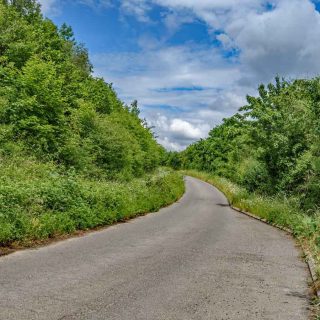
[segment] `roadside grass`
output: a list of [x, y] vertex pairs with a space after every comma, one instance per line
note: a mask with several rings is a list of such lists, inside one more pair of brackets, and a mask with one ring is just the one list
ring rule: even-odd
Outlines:
[[102, 226], [110, 225], [117, 222], [126, 220], [145, 213], [158, 210], [162, 207], [172, 203], [181, 197], [184, 192], [184, 184], [182, 175], [168, 168], [161, 168], [150, 174], [128, 181], [111, 181], [103, 178], [99, 179], [80, 176], [71, 171], [67, 172], [53, 163], [44, 163], [31, 159], [20, 158], [10, 159], [0, 158], [0, 247], [29, 246], [35, 242], [73, 233], [78, 230], [85, 230]]
[[314, 320], [320, 320], [320, 298], [314, 298], [311, 302], [311, 307], [312, 315]]
[[[261, 218], [265, 219], [272, 224], [290, 229], [298, 240], [305, 252], [312, 256], [316, 265], [316, 271], [318, 279], [320, 279], [320, 212], [310, 215], [301, 211], [298, 207], [297, 200], [283, 197], [269, 197], [253, 193], [249, 193], [246, 189], [236, 184], [225, 178], [208, 173], [191, 170], [186, 170], [183, 174], [198, 178], [211, 184], [224, 193], [231, 205], [238, 208], [243, 211], [249, 212]], [[320, 289], [320, 282], [316, 286]]]

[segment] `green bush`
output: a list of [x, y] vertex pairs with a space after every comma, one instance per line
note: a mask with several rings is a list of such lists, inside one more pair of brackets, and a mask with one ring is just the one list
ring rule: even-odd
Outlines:
[[270, 188], [270, 180], [268, 172], [266, 167], [263, 163], [256, 160], [257, 159], [249, 158], [242, 161], [239, 166], [239, 169], [236, 171], [238, 176], [237, 179], [241, 185], [245, 186], [250, 192], [257, 191], [262, 191]]
[[32, 158], [18, 157], [2, 157], [0, 163], [0, 245], [7, 245], [13, 242], [23, 243], [34, 240], [43, 239], [73, 232], [111, 224], [117, 221], [126, 220], [140, 214], [157, 210], [163, 206], [173, 202], [179, 198], [184, 191], [183, 179], [180, 175], [168, 169], [160, 169], [141, 178], [132, 179], [128, 181], [111, 181], [106, 178], [96, 179], [77, 174], [73, 171], [68, 171], [52, 163], [42, 163]]
[[0, 153], [8, 154], [17, 152], [17, 145], [23, 154], [36, 157], [42, 161], [54, 161], [64, 166], [67, 170], [74, 169], [77, 173], [91, 177], [104, 177], [127, 180], [153, 171], [160, 163], [163, 149], [157, 142], [150, 128], [139, 116], [139, 110], [136, 100], [129, 106], [124, 104], [118, 97], [111, 84], [106, 83], [103, 79], [94, 77], [86, 48], [76, 42], [71, 28], [65, 25], [59, 28], [51, 21], [43, 17], [36, 1], [0, 1], [0, 46], [1, 50], [0, 65]]

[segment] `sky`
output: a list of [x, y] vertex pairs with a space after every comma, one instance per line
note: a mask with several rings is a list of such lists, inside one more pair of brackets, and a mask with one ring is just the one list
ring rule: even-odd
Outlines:
[[222, 119], [235, 113], [239, 107], [246, 104], [246, 94], [255, 95], [259, 84], [271, 82], [278, 75], [287, 79], [314, 77], [320, 73], [320, 0], [275, 0], [271, 1], [259, 0], [41, 0], [43, 14], [59, 25], [65, 22], [73, 28], [77, 41], [83, 43], [88, 48], [95, 75], [104, 78], [108, 83], [112, 83], [120, 98], [128, 104], [137, 98], [142, 115], [154, 129], [160, 143], [170, 150], [182, 150], [191, 143], [201, 138], [205, 138], [212, 127], [221, 123]]

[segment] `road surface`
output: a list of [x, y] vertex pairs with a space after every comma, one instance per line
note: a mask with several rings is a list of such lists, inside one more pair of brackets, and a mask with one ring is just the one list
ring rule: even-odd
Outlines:
[[251, 320], [269, 319], [274, 320], [308, 319], [307, 269], [293, 240], [281, 231], [238, 213], [229, 208], [225, 197], [213, 187], [196, 179], [186, 178], [187, 192], [179, 202], [156, 213], [77, 238], [70, 239], [46, 247], [18, 252], [0, 259], [0, 320], [37, 320], [105, 319], [120, 320], [224, 320], [228, 319]]

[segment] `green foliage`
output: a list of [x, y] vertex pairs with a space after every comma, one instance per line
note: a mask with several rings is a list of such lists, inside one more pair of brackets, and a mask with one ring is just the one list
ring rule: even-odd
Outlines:
[[179, 152], [175, 152], [171, 151], [173, 152], [166, 152], [165, 156], [163, 160], [167, 166], [171, 167], [176, 170], [180, 169], [182, 165], [182, 159]]
[[187, 174], [200, 178], [211, 183], [224, 192], [232, 205], [262, 218], [273, 224], [291, 229], [293, 233], [300, 241], [306, 252], [312, 255], [316, 263], [317, 273], [320, 274], [320, 123], [320, 78], [305, 80], [296, 80], [289, 82], [276, 78], [275, 84], [263, 85], [259, 86], [259, 95], [255, 97], [247, 96], [247, 105], [241, 108], [237, 114], [230, 118], [224, 120], [222, 124], [212, 129], [207, 139], [194, 143], [176, 157], [180, 158], [181, 168], [188, 169]]
[[243, 159], [238, 168], [237, 171], [238, 176], [236, 180], [242, 185], [246, 186], [249, 192], [268, 190], [271, 186], [269, 182], [268, 184], [269, 177], [267, 169], [264, 163], [260, 162], [253, 158], [246, 158], [248, 159]]
[[240, 109], [238, 113], [232, 117], [224, 120], [222, 124], [212, 129], [207, 139], [198, 142], [190, 146], [180, 154], [182, 168], [202, 170], [224, 177], [228, 178], [244, 187], [249, 191], [253, 191], [268, 195], [282, 194], [299, 197], [299, 207], [310, 213], [317, 211], [320, 205], [320, 154], [319, 150], [320, 132], [319, 128], [320, 104], [320, 79], [300, 80], [289, 82], [276, 78], [275, 84], [260, 85], [258, 97], [247, 96], [248, 104]]
[[119, 99], [111, 84], [106, 83], [103, 79], [94, 77], [86, 48], [75, 41], [72, 29], [64, 23], [59, 29], [49, 20], [42, 17], [39, 5], [35, 0], [1, 0], [0, 5], [0, 245], [46, 238], [75, 231], [109, 224], [153, 210], [176, 200], [183, 193], [183, 179], [177, 174], [167, 170], [157, 169], [163, 159], [164, 150], [156, 141], [151, 130], [144, 120], [140, 119], [137, 100], [128, 107]]
[[274, 224], [291, 229], [295, 236], [299, 238], [305, 250], [312, 254], [316, 262], [318, 273], [320, 273], [320, 140], [320, 78], [305, 80], [296, 80], [289, 82], [276, 78], [275, 83], [259, 87], [259, 95], [255, 97], [247, 96], [247, 105], [242, 107], [236, 115], [223, 121], [221, 125], [212, 129], [208, 138], [193, 144], [179, 155], [183, 169], [199, 169], [203, 172], [188, 171], [189, 174], [199, 177], [213, 184], [225, 193], [231, 204], [241, 209], [252, 213]]
[[128, 179], [133, 176], [140, 176], [155, 169], [159, 165], [163, 151], [155, 140], [151, 131], [143, 120], [139, 119], [139, 108], [136, 100], [129, 106], [124, 105], [118, 98], [113, 88], [102, 79], [93, 77], [91, 65], [86, 48], [75, 41], [71, 27], [63, 24], [59, 30], [50, 20], [43, 18], [36, 1], [30, 0], [0, 1], [0, 149], [5, 147], [9, 141], [23, 146], [24, 153], [42, 160], [53, 160], [82, 174]]
[[35, 159], [23, 157], [23, 158], [2, 157], [0, 163], [0, 245], [8, 244], [16, 241], [24, 243], [35, 240], [44, 239], [72, 232], [111, 224], [115, 222], [128, 219], [147, 212], [159, 210], [162, 206], [176, 201], [184, 192], [184, 185], [182, 177], [178, 174], [168, 169], [159, 169], [155, 172], [126, 182], [116, 181], [111, 181], [107, 179], [89, 179], [72, 171], [67, 171], [57, 166], [53, 162], [41, 163]]

